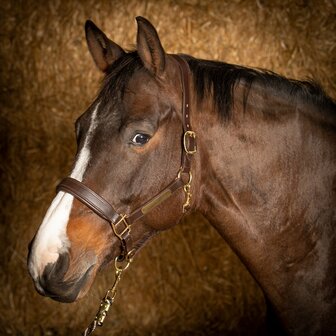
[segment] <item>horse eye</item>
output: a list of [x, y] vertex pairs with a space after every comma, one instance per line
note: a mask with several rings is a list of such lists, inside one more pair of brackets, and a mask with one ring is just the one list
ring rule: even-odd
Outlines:
[[131, 141], [132, 141], [132, 143], [139, 146], [144, 145], [150, 140], [150, 135], [141, 133], [139, 133], [135, 135]]

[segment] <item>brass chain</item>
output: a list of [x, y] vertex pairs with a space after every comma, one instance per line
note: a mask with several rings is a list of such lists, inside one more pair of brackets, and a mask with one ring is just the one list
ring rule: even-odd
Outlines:
[[132, 261], [133, 253], [134, 255], [134, 250], [131, 250], [123, 261], [120, 261], [120, 257], [116, 257], [114, 265], [115, 267], [115, 277], [114, 282], [112, 286], [106, 293], [104, 297], [101, 301], [98, 311], [94, 319], [86, 329], [83, 333], [83, 336], [88, 336], [92, 334], [97, 327], [97, 326], [102, 327], [107, 314], [113, 303], [115, 299], [116, 295], [117, 287], [121, 279], [122, 274], [129, 266]]
[[186, 213], [188, 211], [191, 204], [191, 200], [192, 196], [191, 190], [190, 192], [191, 187], [190, 183], [186, 183], [183, 188], [185, 193], [185, 203], [183, 205], [183, 213]]
[[[185, 184], [184, 183], [183, 190], [185, 194], [185, 200], [183, 206], [183, 213], [186, 213], [189, 209], [191, 205], [192, 194], [191, 191], [192, 173], [190, 172], [188, 172], [188, 180]], [[181, 168], [178, 174], [178, 177], [179, 179], [182, 172]]]

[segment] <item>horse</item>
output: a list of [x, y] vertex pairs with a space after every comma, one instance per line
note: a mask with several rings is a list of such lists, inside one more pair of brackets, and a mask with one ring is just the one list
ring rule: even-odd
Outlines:
[[202, 214], [236, 253], [262, 289], [273, 317], [278, 334], [301, 335], [336, 335], [336, 105], [334, 100], [326, 95], [321, 87], [312, 81], [300, 81], [285, 78], [270, 71], [249, 68], [217, 61], [203, 60], [184, 54], [175, 55], [166, 53], [154, 26], [145, 18], [137, 17], [137, 37], [136, 50], [128, 52], [111, 40], [91, 21], [86, 22], [85, 29], [88, 48], [96, 65], [105, 75], [100, 91], [90, 107], [76, 120], [77, 151], [70, 176], [63, 181], [29, 247], [28, 269], [38, 293], [62, 302], [72, 302], [81, 298], [88, 292], [98, 271], [117, 257], [133, 256], [155, 235], [176, 225], [188, 213], [196, 211]]

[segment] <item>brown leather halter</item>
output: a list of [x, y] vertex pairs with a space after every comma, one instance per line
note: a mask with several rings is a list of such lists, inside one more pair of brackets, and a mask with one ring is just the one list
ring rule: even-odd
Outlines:
[[186, 61], [178, 55], [171, 55], [178, 63], [181, 75], [182, 91], [182, 115], [183, 137], [183, 143], [181, 163], [181, 167], [175, 179], [165, 188], [159, 193], [143, 205], [127, 215], [118, 213], [106, 200], [97, 194], [83, 183], [73, 178], [69, 177], [64, 178], [56, 188], [57, 192], [61, 191], [66, 192], [72, 195], [88, 207], [98, 215], [110, 223], [114, 233], [120, 239], [122, 246], [121, 260], [127, 255], [127, 243], [130, 239], [130, 235], [131, 225], [172, 195], [176, 191], [183, 187], [186, 196], [186, 200], [183, 206], [183, 212], [186, 212], [190, 205], [191, 195], [190, 190], [190, 186], [192, 178], [191, 169], [191, 157], [196, 151], [196, 135], [191, 126], [190, 117], [190, 100], [189, 77], [189, 67]]

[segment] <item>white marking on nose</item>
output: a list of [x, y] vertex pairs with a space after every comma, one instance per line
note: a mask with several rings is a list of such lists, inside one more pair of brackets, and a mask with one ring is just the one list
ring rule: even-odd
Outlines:
[[[70, 245], [69, 241], [66, 234], [66, 230], [69, 219], [74, 197], [71, 195], [63, 192], [59, 192], [54, 199], [51, 204], [36, 235], [32, 248], [29, 263], [29, 270], [31, 275], [35, 280], [43, 271], [45, 266], [49, 263], [53, 263], [57, 261], [59, 254], [67, 251]], [[83, 146], [79, 153], [74, 167], [70, 176], [80, 181], [81, 182], [91, 156], [90, 149], [90, 143], [94, 131], [97, 126], [97, 113], [99, 104], [98, 102], [91, 116], [89, 129], [87, 133]]]

